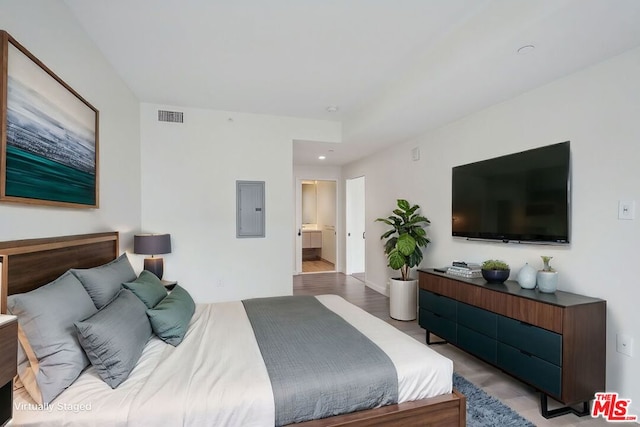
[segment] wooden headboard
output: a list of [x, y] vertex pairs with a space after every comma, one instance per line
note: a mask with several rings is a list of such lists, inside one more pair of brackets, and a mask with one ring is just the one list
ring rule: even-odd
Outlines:
[[116, 258], [119, 253], [119, 232], [107, 232], [90, 234], [0, 242], [0, 313], [7, 313], [7, 296], [18, 293], [28, 292], [52, 281], [71, 268], [89, 268], [104, 264]]

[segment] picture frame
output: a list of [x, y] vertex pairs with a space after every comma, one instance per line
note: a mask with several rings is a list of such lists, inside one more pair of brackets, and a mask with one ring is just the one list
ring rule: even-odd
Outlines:
[[99, 111], [88, 102], [5, 31], [0, 31], [0, 62], [1, 70], [0, 93], [0, 202], [6, 202], [78, 208], [99, 208]]

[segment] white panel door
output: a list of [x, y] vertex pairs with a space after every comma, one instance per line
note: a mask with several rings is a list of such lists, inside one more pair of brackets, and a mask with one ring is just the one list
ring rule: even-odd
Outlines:
[[346, 253], [347, 264], [346, 269], [346, 274], [365, 273], [365, 176], [346, 180], [346, 220], [347, 224]]

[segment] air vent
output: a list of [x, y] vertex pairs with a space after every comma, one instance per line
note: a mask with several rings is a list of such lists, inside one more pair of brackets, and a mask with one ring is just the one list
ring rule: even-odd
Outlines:
[[183, 112], [179, 112], [162, 110], [158, 110], [158, 121], [166, 122], [179, 123], [183, 123]]

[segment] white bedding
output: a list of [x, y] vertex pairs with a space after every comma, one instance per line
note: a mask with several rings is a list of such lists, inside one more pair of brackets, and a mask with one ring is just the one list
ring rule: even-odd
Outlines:
[[[211, 304], [198, 304], [184, 341], [177, 347], [173, 347], [154, 337], [148, 343], [140, 360], [127, 380], [114, 390], [100, 379], [94, 368], [90, 367], [65, 391], [46, 408], [38, 408], [22, 388], [14, 393], [14, 425], [31, 425], [64, 426], [78, 425], [97, 426], [152, 426], [165, 425], [274, 426], [274, 404], [269, 378], [250, 324], [241, 301]], [[398, 374], [399, 402], [415, 400], [452, 392], [452, 362], [419, 342], [335, 295], [317, 296], [322, 303], [345, 319], [385, 351], [395, 365]]]

